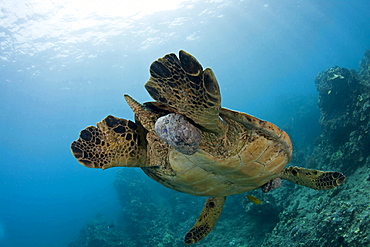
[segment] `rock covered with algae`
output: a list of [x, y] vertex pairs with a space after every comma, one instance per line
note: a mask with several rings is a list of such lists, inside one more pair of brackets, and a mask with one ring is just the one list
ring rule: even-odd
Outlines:
[[317, 150], [311, 162], [315, 162], [315, 159], [320, 159], [322, 164], [332, 164], [348, 175], [356, 170], [355, 168], [362, 166], [367, 162], [366, 159], [369, 156], [370, 146], [370, 51], [366, 51], [364, 59], [360, 63], [360, 68], [358, 72], [335, 66], [321, 73], [316, 77], [315, 81], [319, 95], [319, 105], [321, 114], [319, 122], [322, 128], [323, 132], [318, 141]]
[[369, 195], [370, 189], [370, 80], [370, 51], [366, 51], [364, 58], [361, 62], [359, 72], [345, 68], [333, 67], [321, 73], [316, 77], [315, 82], [319, 93], [320, 123], [323, 132], [318, 139], [313, 152], [309, 158], [307, 166], [327, 170], [334, 169], [343, 171], [348, 177], [347, 183], [340, 188], [330, 191], [319, 191], [296, 189], [288, 196], [292, 203], [285, 203], [284, 209], [279, 215], [279, 221], [261, 246], [370, 246], [370, 199]]

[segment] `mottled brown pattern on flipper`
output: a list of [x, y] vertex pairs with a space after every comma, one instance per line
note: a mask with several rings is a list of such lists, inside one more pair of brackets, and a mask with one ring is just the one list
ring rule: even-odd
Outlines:
[[318, 190], [332, 189], [344, 183], [346, 178], [342, 173], [338, 172], [328, 172], [316, 170], [297, 167], [291, 166], [283, 170], [281, 174], [281, 178], [285, 179], [300, 185]]
[[169, 54], [152, 63], [150, 70], [151, 77], [145, 86], [150, 95], [157, 101], [174, 109], [178, 113], [182, 114], [207, 130], [215, 133], [220, 137], [224, 132], [224, 127], [219, 117], [219, 112], [221, 101], [221, 97], [218, 83], [211, 69], [208, 68], [204, 70], [197, 60], [193, 56], [181, 50], [179, 54], [180, 61], [175, 54]]
[[185, 244], [190, 245], [198, 242], [208, 235], [213, 229], [216, 224], [219, 217], [222, 211], [225, 201], [226, 197], [212, 197], [207, 199], [203, 209], [194, 226], [190, 229], [186, 235], [184, 240]]
[[90, 126], [81, 131], [79, 139], [75, 141], [71, 144], [71, 149], [73, 154], [80, 163], [87, 167], [94, 168], [100, 168], [104, 169], [116, 166], [141, 167], [146, 165], [146, 142], [142, 135], [144, 134], [145, 130], [140, 126], [129, 120], [121, 119], [112, 116], [108, 116], [96, 125], [98, 127]]

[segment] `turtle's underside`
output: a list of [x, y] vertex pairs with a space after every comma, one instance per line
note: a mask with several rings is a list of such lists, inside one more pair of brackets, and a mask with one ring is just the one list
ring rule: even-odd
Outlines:
[[141, 167], [146, 174], [156, 181], [172, 189], [193, 195], [210, 197], [196, 223], [185, 236], [185, 244], [192, 244], [201, 240], [212, 230], [222, 210], [226, 196], [261, 188], [267, 193], [279, 179], [285, 179], [301, 185], [315, 189], [332, 189], [344, 183], [345, 177], [341, 172], [327, 172], [296, 167], [284, 168], [292, 157], [292, 145], [288, 134], [273, 124], [250, 115], [221, 107], [221, 96], [217, 81], [211, 69], [204, 70], [196, 59], [185, 51], [180, 51], [179, 58], [174, 54], [169, 54], [152, 63], [150, 70], [151, 76], [145, 87], [155, 101], [141, 104], [125, 94], [125, 99], [135, 114], [135, 122], [110, 116], [98, 123], [97, 127], [91, 126], [82, 131], [78, 140], [71, 144], [72, 153], [83, 166], [95, 168], [126, 167]]

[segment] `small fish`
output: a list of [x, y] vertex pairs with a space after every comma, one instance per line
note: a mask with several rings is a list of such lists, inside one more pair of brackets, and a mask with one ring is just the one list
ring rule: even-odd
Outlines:
[[262, 201], [255, 197], [250, 195], [246, 195], [246, 196], [252, 203], [257, 204], [257, 205], [262, 203]]

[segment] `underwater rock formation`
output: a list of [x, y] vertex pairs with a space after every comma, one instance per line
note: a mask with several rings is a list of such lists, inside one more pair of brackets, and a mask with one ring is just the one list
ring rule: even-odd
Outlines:
[[338, 67], [331, 68], [326, 71], [321, 73], [316, 77], [315, 81], [319, 95], [319, 105], [321, 114], [319, 122], [323, 131], [311, 161], [313, 163], [327, 164], [332, 164], [332, 167], [340, 170], [348, 175], [354, 172], [357, 167], [360, 167], [369, 162], [368, 158], [370, 153], [370, 55], [370, 51], [366, 51], [365, 58], [361, 61], [359, 72]]
[[79, 237], [76, 241], [69, 244], [68, 247], [108, 247], [123, 246], [124, 241], [122, 241], [123, 237], [123, 233], [115, 228], [115, 224], [109, 221], [102, 215], [98, 214], [92, 221], [84, 225], [80, 231]]
[[319, 93], [320, 122], [322, 133], [316, 142], [314, 150], [308, 160], [307, 167], [328, 170], [339, 170], [349, 176], [345, 184], [332, 191], [315, 191], [296, 187], [286, 200], [292, 203], [284, 203], [284, 209], [279, 215], [279, 221], [264, 242], [262, 246], [370, 246], [370, 218], [369, 214], [370, 204], [370, 112], [370, 51], [366, 51], [358, 72], [338, 67], [331, 68], [319, 74], [315, 80], [316, 86]]
[[360, 63], [359, 74], [360, 75], [362, 80], [365, 85], [370, 86], [370, 50], [369, 50], [365, 52], [365, 55], [363, 59]]
[[291, 246], [306, 246], [335, 247], [370, 246], [370, 216], [368, 212], [370, 208], [369, 189], [369, 177], [370, 167], [363, 166], [350, 176], [345, 184], [334, 191], [294, 190], [290, 197], [290, 203], [286, 203], [283, 211], [279, 215], [279, 221], [274, 228], [270, 235], [268, 234], [262, 246], [268, 247]]

